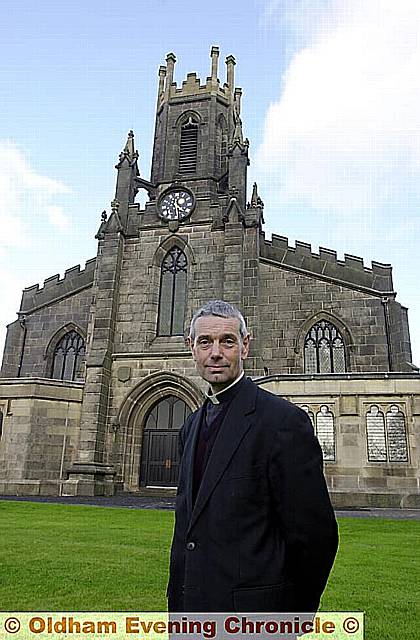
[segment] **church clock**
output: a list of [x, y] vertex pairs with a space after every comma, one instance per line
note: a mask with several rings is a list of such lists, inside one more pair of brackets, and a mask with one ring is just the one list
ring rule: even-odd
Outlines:
[[192, 192], [184, 188], [180, 188], [174, 189], [172, 188], [163, 193], [159, 198], [157, 206], [158, 212], [161, 218], [168, 221], [182, 221], [191, 215], [195, 207], [195, 199]]

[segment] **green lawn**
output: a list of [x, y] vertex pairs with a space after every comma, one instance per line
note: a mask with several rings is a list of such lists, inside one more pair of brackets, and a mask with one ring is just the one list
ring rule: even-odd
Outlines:
[[[165, 511], [121, 509], [5, 501], [0, 501], [0, 610], [162, 610], [166, 608], [165, 590], [167, 578], [168, 555], [173, 523], [173, 513]], [[322, 602], [322, 610], [366, 610], [367, 640], [406, 640], [418, 638], [419, 600], [418, 590], [420, 521], [402, 521], [342, 518], [340, 522], [340, 550]]]

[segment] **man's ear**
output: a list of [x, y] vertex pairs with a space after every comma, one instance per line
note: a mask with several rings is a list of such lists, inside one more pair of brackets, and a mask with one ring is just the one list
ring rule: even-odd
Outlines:
[[241, 359], [244, 360], [248, 356], [250, 345], [251, 338], [250, 334], [247, 334], [242, 340], [242, 342]]

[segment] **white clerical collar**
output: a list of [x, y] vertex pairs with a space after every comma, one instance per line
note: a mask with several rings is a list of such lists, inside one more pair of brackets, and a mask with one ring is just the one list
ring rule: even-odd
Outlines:
[[244, 371], [242, 371], [238, 378], [235, 379], [229, 386], [218, 392], [213, 394], [211, 393], [207, 393], [206, 396], [214, 405], [216, 405], [220, 404], [220, 401], [217, 396], [219, 396], [224, 393], [229, 389], [230, 389], [235, 385], [242, 379], [244, 375]]

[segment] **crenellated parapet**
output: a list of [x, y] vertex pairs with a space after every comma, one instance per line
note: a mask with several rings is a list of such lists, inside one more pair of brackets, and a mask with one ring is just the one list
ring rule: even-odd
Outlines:
[[21, 305], [19, 314], [28, 313], [48, 304], [58, 301], [92, 285], [96, 263], [96, 257], [86, 261], [84, 269], [77, 265], [66, 270], [63, 278], [56, 274], [46, 279], [41, 287], [37, 284], [23, 290]]
[[319, 253], [313, 253], [310, 244], [299, 241], [295, 241], [295, 247], [290, 246], [287, 237], [273, 234], [271, 240], [265, 239], [265, 233], [261, 233], [260, 258], [274, 262], [289, 269], [331, 281], [337, 284], [342, 284], [363, 290], [367, 290], [383, 295], [394, 295], [392, 277], [392, 265], [376, 262], [371, 262], [371, 269], [365, 266], [362, 258], [346, 254], [344, 256], [344, 260], [339, 260], [335, 251], [330, 249], [319, 247]]
[[200, 79], [195, 72], [188, 73], [180, 88], [174, 80], [174, 69], [176, 61], [176, 57], [173, 53], [169, 53], [166, 58], [166, 65], [159, 66], [158, 109], [165, 102], [192, 96], [196, 97], [200, 95], [216, 95], [223, 100], [229, 102], [235, 102], [238, 112], [240, 112], [241, 89], [234, 86], [234, 67], [236, 63], [234, 56], [230, 55], [226, 58], [226, 81], [222, 84], [218, 78], [218, 69], [219, 47], [213, 46], [211, 50], [211, 75], [206, 78], [206, 82], [202, 84]]

